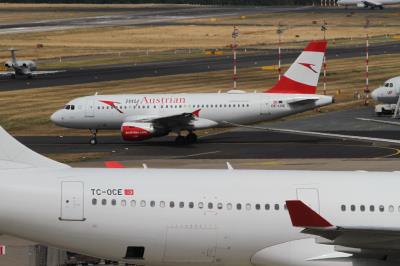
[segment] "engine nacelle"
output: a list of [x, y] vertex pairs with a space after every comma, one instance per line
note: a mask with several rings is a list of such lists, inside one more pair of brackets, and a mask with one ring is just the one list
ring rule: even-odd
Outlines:
[[357, 7], [364, 8], [368, 6], [362, 2], [358, 2], [360, 3], [357, 3]]
[[12, 67], [12, 63], [8, 61], [6, 62], [5, 62], [4, 66], [7, 68], [11, 68]]
[[139, 141], [152, 138], [153, 137], [158, 137], [163, 136], [168, 134], [169, 132], [165, 130], [156, 128], [154, 127], [153, 123], [143, 122], [126, 122], [122, 124], [121, 128], [121, 132], [122, 138], [126, 141]]

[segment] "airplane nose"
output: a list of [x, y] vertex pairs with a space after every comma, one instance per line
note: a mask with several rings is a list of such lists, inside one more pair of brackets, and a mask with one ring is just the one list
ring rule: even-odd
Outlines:
[[50, 119], [54, 124], [59, 125], [61, 124], [64, 119], [62, 113], [62, 112], [63, 111], [59, 110], [57, 111], [51, 115]]
[[379, 88], [374, 90], [373, 90], [371, 94], [372, 100], [373, 98], [376, 102], [378, 100]]

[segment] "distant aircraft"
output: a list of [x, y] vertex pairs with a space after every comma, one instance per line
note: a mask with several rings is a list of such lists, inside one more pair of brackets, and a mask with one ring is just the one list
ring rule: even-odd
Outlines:
[[[332, 103], [334, 97], [314, 94], [316, 93], [323, 58], [327, 45], [326, 41], [311, 41], [279, 81], [270, 89], [262, 93], [248, 93], [236, 90], [225, 93], [171, 94], [135, 94], [113, 95], [98, 95], [76, 98], [65, 105], [64, 109], [58, 110], [51, 116], [51, 120], [57, 125], [70, 128], [90, 129], [92, 133], [91, 144], [97, 144], [97, 131], [104, 129], [120, 129], [123, 139], [127, 141], [137, 141], [166, 135], [172, 132], [177, 133], [176, 143], [180, 144], [196, 142], [197, 137], [194, 131], [200, 129], [247, 124], [274, 119], [312, 109]], [[188, 132], [186, 137], [181, 135], [182, 130]]]
[[400, 77], [394, 77], [384, 82], [384, 85], [372, 91], [371, 96], [375, 101], [382, 103], [375, 106], [375, 111], [378, 115], [385, 114], [391, 114], [395, 111], [396, 105], [398, 101], [400, 93]]
[[133, 265], [160, 266], [186, 265], [207, 266], [394, 266], [399, 264], [399, 203], [400, 172], [302, 171], [281, 171], [218, 169], [120, 169], [74, 168], [51, 160], [36, 153], [19, 143], [0, 127], [0, 223], [1, 233], [14, 236], [81, 254], [123, 262]]
[[337, 3], [338, 5], [347, 7], [352, 5], [356, 5], [357, 7], [361, 7], [374, 9], [376, 8], [383, 9], [384, 5], [399, 4], [400, 2], [400, 0], [338, 0]]
[[22, 76], [30, 78], [34, 77], [34, 76], [50, 74], [61, 72], [63, 72], [61, 70], [53, 71], [36, 71], [37, 67], [35, 62], [31, 60], [17, 60], [16, 56], [16, 52], [17, 50], [13, 48], [9, 48], [11, 49], [7, 49], [11, 52], [11, 60], [6, 61], [4, 65], [7, 69], [8, 71], [4, 72], [0, 72], [0, 77], [8, 77], [15, 78], [18, 76]]

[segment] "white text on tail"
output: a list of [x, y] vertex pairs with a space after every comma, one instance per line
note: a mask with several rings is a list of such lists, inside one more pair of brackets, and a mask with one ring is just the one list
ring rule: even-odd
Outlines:
[[316, 94], [317, 86], [325, 53], [327, 46], [327, 41], [323, 40], [311, 41], [300, 55], [276, 84], [270, 89], [264, 92], [269, 93], [280, 93], [303, 94]]

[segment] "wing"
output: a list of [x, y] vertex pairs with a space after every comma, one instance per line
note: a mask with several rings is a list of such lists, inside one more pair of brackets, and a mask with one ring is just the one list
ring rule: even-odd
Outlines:
[[382, 6], [382, 3], [381, 3], [377, 1], [369, 0], [365, 0], [361, 2], [363, 2], [363, 3], [369, 6]]
[[181, 129], [200, 129], [212, 127], [218, 125], [218, 123], [214, 121], [202, 118], [199, 117], [200, 109], [198, 109], [191, 113], [180, 113], [172, 115], [164, 116], [158, 116], [154, 115], [148, 116], [138, 116], [128, 117], [124, 122], [146, 122], [153, 123], [157, 127], [172, 129], [176, 128]]
[[[374, 227], [352, 226], [343, 226], [333, 225], [324, 218], [309, 207], [300, 200], [288, 200], [286, 202], [290, 218], [293, 226], [303, 228], [302, 233], [308, 234], [320, 237], [317, 241], [318, 243], [358, 249], [352, 251], [355, 252], [359, 249], [364, 249], [359, 252], [373, 252], [375, 253], [393, 251], [400, 251], [400, 228]], [[349, 248], [346, 252], [352, 252]]]
[[28, 73], [31, 74], [33, 76], [47, 75], [52, 74], [63, 72], [65, 72], [65, 70], [57, 70], [53, 71], [32, 71]]
[[9, 77], [15, 74], [16, 73], [12, 71], [2, 72], [4, 71], [0, 72], [0, 77]]
[[360, 136], [349, 135], [329, 133], [309, 131], [295, 130], [289, 129], [271, 128], [255, 126], [242, 125], [233, 123], [226, 121], [224, 121], [225, 124], [233, 126], [247, 128], [272, 132], [284, 133], [297, 135], [310, 136], [325, 138], [328, 138], [344, 140], [351, 140], [372, 143], [384, 143], [391, 144], [400, 145], [400, 140], [393, 139], [379, 138], [368, 137]]

